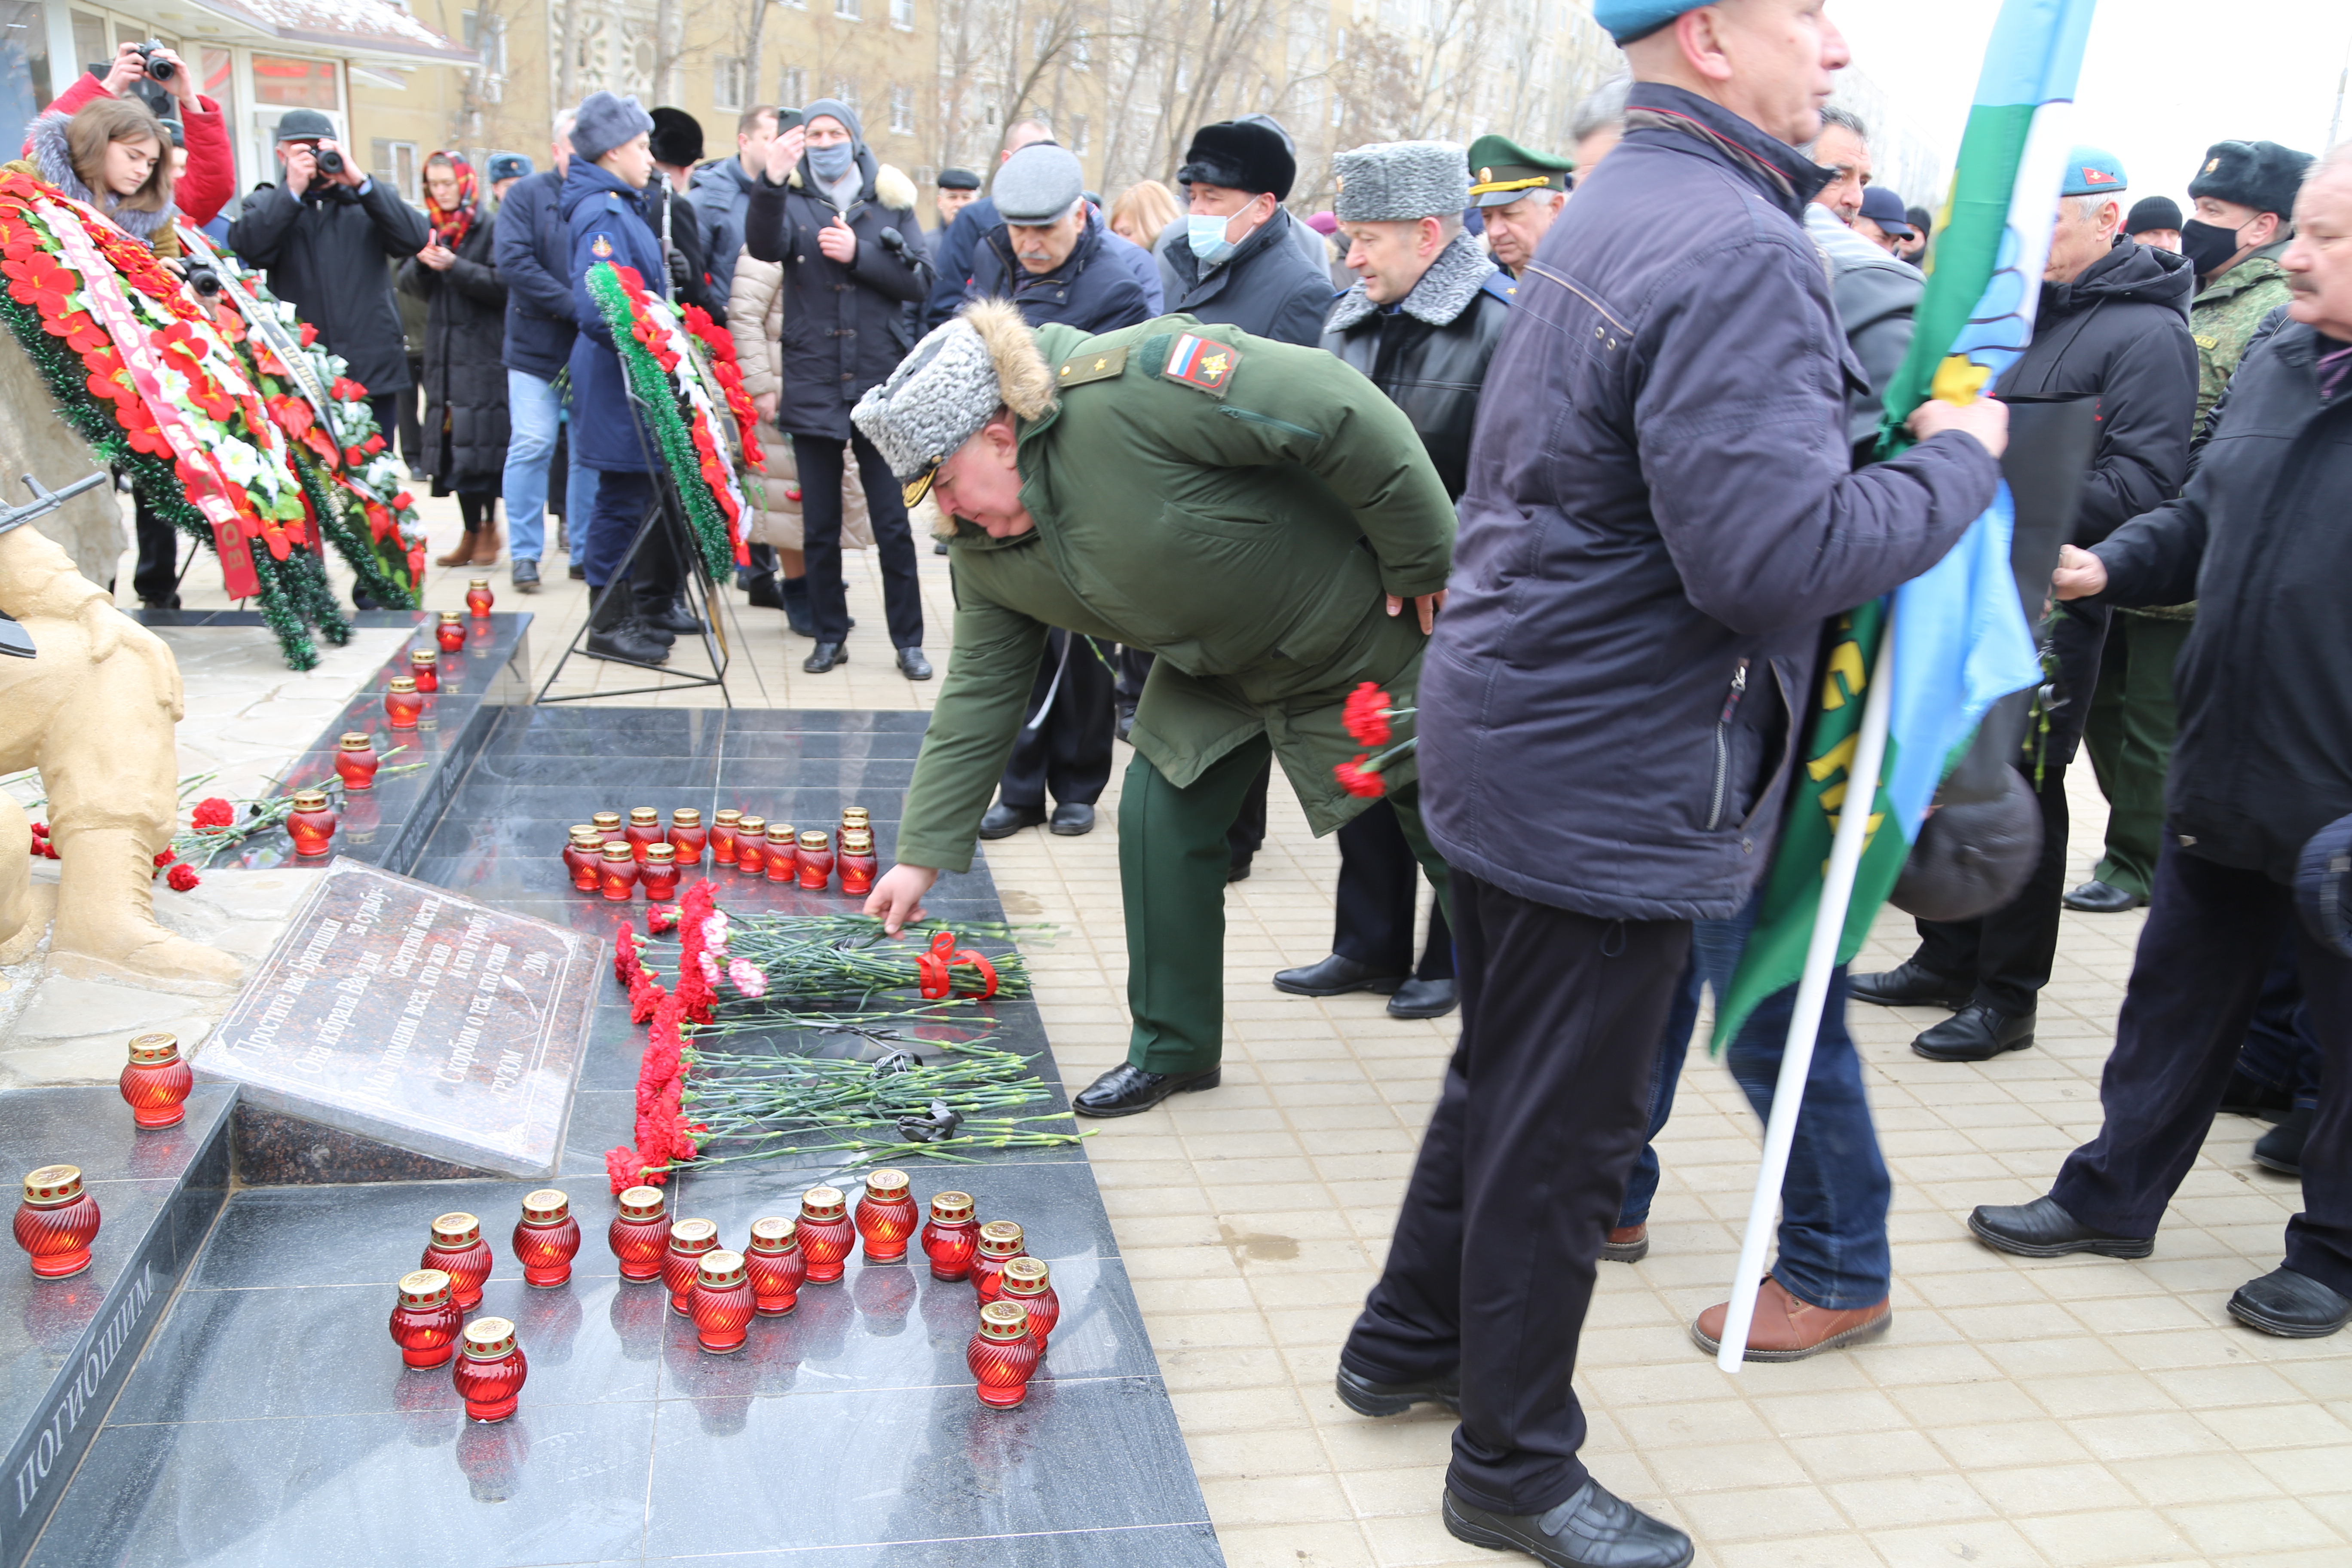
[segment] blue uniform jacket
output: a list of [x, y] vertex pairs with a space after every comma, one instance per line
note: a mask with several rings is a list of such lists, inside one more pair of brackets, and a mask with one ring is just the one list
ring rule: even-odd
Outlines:
[[562, 208], [570, 232], [569, 268], [573, 317], [579, 331], [569, 359], [572, 394], [572, 445], [582, 465], [604, 471], [646, 472], [648, 468], [635, 428], [611, 331], [586, 287], [591, 266], [606, 261], [635, 269], [648, 291], [668, 296], [667, 277], [656, 237], [642, 216], [638, 193], [600, 166], [574, 157], [562, 187]]

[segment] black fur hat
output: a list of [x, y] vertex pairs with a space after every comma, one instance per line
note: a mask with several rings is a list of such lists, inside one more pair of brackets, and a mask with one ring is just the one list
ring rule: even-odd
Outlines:
[[2210, 197], [2278, 215], [2282, 219], [2291, 216], [2294, 200], [2313, 156], [2271, 142], [2231, 142], [2211, 144], [2197, 176], [2189, 184], [2190, 197]]
[[1296, 159], [1279, 133], [1265, 124], [1247, 121], [1224, 121], [1204, 125], [1195, 132], [1176, 178], [1183, 184], [1204, 184], [1254, 194], [1271, 193], [1277, 201], [1286, 200], [1296, 178]]
[[656, 163], [671, 167], [688, 168], [699, 163], [704, 155], [704, 132], [696, 117], [680, 109], [667, 106], [652, 109], [653, 128], [649, 139], [652, 154]]

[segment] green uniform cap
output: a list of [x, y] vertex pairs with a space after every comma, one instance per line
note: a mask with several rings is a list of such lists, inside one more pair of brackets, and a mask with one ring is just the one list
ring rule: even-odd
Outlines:
[[1468, 148], [1472, 203], [1478, 207], [1505, 206], [1537, 190], [1566, 191], [1568, 174], [1575, 168], [1573, 160], [1532, 151], [1504, 136], [1491, 133], [1476, 139]]

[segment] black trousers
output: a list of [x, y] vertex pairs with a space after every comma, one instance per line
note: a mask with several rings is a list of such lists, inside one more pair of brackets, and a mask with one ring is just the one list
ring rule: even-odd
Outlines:
[[882, 576], [887, 628], [895, 648], [919, 647], [925, 637], [914, 547], [900, 486], [879, 452], [859, 433], [848, 441], [795, 435], [793, 439], [803, 499], [803, 545], [816, 641], [844, 643], [849, 629], [842, 573], [843, 476], [845, 447], [854, 449], [863, 484]]
[[1226, 835], [1230, 859], [1236, 864], [1248, 860], [1264, 844], [1267, 824], [1267, 797], [1271, 775], [1272, 762], [1270, 755], [1260, 766], [1245, 793], [1234, 821]]
[[133, 583], [134, 592], [143, 605], [161, 606], [173, 605], [176, 600], [179, 536], [173, 524], [157, 516], [142, 499], [135, 503], [135, 531], [138, 553]]
[[1455, 870], [1452, 882], [1464, 1025], [1403, 1202], [1383, 1271], [1340, 1356], [1356, 1374], [1384, 1384], [1437, 1378], [1459, 1369], [1462, 1402], [1447, 1485], [1466, 1502], [1510, 1514], [1543, 1513], [1572, 1494], [1587, 1478], [1579, 1456], [1587, 1424], [1570, 1381], [1601, 1247], [1644, 1138], [1654, 1058], [1692, 944], [1689, 922], [1603, 921], [1535, 902]]
[[2169, 1202], [2208, 1135], [2278, 944], [2291, 931], [2296, 945], [2305, 999], [2322, 1058], [2319, 1101], [2302, 1156], [2303, 1212], [2288, 1221], [2284, 1254], [2286, 1267], [2352, 1297], [2352, 961], [2314, 941], [2296, 919], [2291, 889], [2257, 872], [2221, 867], [2183, 849], [2168, 831], [2162, 841], [2150, 905], [2100, 1088], [2105, 1121], [2096, 1138], [2067, 1157], [2051, 1195], [2081, 1223], [2127, 1237], [2155, 1236]]
[[1099, 799], [1110, 776], [1115, 730], [1114, 683], [1107, 645], [1054, 629], [1026, 710], [1034, 717], [1045, 706], [1042, 721], [1020, 732], [1001, 782], [1001, 798], [1007, 805], [1042, 807], [1049, 790], [1055, 803], [1093, 805]]
[[1420, 894], [1421, 869], [1390, 805], [1382, 799], [1338, 829], [1340, 859], [1332, 952], [1391, 974], [1414, 973], [1422, 980], [1449, 980], [1455, 975], [1454, 953], [1442, 903], [1433, 903], [1426, 942], [1417, 970], [1414, 966], [1413, 934]]

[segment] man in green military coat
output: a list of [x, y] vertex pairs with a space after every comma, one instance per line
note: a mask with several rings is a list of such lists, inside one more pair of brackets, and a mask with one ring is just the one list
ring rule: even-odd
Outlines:
[[[878, 881], [866, 909], [895, 928], [912, 918], [940, 871], [968, 868], [979, 824], [1021, 726], [1050, 627], [1150, 650], [1158, 657], [1138, 705], [1118, 820], [1132, 1021], [1130, 1057], [1073, 1100], [1086, 1116], [1132, 1115], [1177, 1092], [1216, 1087], [1221, 1056], [1225, 834], [1270, 747], [1321, 836], [1363, 807], [1333, 771], [1364, 752], [1343, 723], [1343, 700], [1367, 680], [1408, 708], [1452, 556], [1454, 511], [1409, 421], [1372, 384], [1329, 354], [1173, 315], [1093, 337], [1059, 324], [1031, 331], [1008, 305], [975, 304], [927, 337], [853, 415], [917, 500], [927, 489], [956, 527], [950, 552], [957, 601], [953, 656], [906, 796], [897, 865]], [[1415, 852], [1443, 890], [1444, 869], [1421, 833], [1410, 753], [1388, 762], [1381, 777]]]

